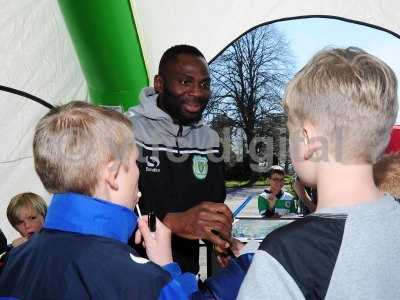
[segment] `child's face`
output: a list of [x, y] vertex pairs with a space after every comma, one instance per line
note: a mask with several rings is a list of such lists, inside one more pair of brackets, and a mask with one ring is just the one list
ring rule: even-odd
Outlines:
[[270, 176], [272, 177], [269, 179], [271, 191], [275, 193], [279, 193], [284, 185], [284, 176], [280, 174], [274, 173]]
[[137, 204], [138, 200], [138, 188], [139, 170], [136, 161], [138, 157], [138, 151], [136, 145], [129, 158], [129, 169], [127, 170], [122, 165], [118, 174], [119, 195], [118, 197], [121, 204], [127, 207], [132, 209]]
[[289, 128], [289, 147], [290, 155], [294, 169], [298, 175], [306, 185], [311, 186], [316, 186], [316, 168], [315, 164], [309, 159], [305, 159], [308, 147], [306, 140], [303, 134], [303, 128]]
[[17, 214], [18, 221], [15, 226], [15, 229], [24, 237], [29, 238], [35, 233], [39, 232], [42, 228], [44, 223], [44, 219], [42, 215], [37, 212], [32, 206], [26, 206], [18, 209]]

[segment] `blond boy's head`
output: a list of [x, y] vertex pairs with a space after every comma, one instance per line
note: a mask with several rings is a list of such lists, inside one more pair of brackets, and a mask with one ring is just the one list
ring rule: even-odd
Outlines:
[[396, 154], [386, 155], [374, 164], [373, 170], [374, 174], [374, 179], [375, 183], [380, 190], [384, 192], [387, 192], [400, 199], [400, 153]]
[[114, 161], [121, 162], [127, 169], [130, 154], [135, 147], [133, 133], [130, 121], [121, 113], [106, 108], [95, 106], [84, 102], [76, 101], [55, 108], [43, 117], [36, 126], [33, 144], [35, 168], [45, 188], [52, 193], [74, 192], [93, 196], [98, 182], [98, 178], [102, 168], [107, 164]]
[[327, 49], [316, 54], [295, 77], [289, 84], [286, 90], [284, 98], [284, 107], [288, 115], [288, 130], [293, 132], [301, 129], [305, 122], [311, 123], [325, 140], [326, 151], [333, 156], [340, 152], [340, 158], [343, 162], [366, 163], [374, 163], [388, 143], [391, 128], [395, 121], [398, 107], [397, 98], [397, 82], [394, 72], [382, 61], [358, 48], [348, 48], [346, 49]]

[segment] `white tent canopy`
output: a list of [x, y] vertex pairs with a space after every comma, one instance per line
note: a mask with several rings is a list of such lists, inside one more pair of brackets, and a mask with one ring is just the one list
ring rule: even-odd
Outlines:
[[[17, 1], [3, 1], [0, 13], [1, 24], [0, 35], [0, 85], [7, 86], [27, 92], [43, 99], [53, 104], [57, 104], [75, 99], [87, 99], [87, 93], [86, 84], [62, 17], [55, 0], [19, 0]], [[29, 191], [35, 192], [48, 199], [49, 195], [45, 191], [34, 170], [32, 154], [32, 145], [33, 129], [39, 118], [48, 112], [48, 108], [22, 97], [0, 91], [1, 119], [0, 134], [2, 142], [0, 148], [0, 175], [2, 179], [0, 186], [1, 201], [0, 206], [0, 226], [9, 241], [19, 235], [11, 226], [6, 217], [6, 208], [11, 197], [19, 193]]]
[[[334, 16], [367, 23], [384, 28], [400, 35], [400, 2], [395, 0], [366, 0], [362, 2], [354, 0], [323, 1], [311, 0], [302, 2], [285, 0], [274, 1], [254, 0], [243, 1], [239, 0], [194, 0], [188, 1], [178, 0], [158, 1], [131, 0], [137, 26], [150, 79], [155, 75], [162, 52], [172, 45], [183, 43], [195, 45], [203, 52], [209, 61], [231, 42], [249, 29], [260, 24], [285, 18], [313, 15]], [[87, 99], [87, 87], [68, 33], [56, 1], [52, 0], [20, 0], [3, 2], [0, 12], [2, 23], [0, 34], [1, 39], [0, 84], [28, 92], [54, 104], [75, 99]], [[49, 198], [34, 172], [31, 147], [33, 128], [39, 118], [46, 112], [47, 108], [18, 96], [0, 92], [1, 119], [0, 175], [2, 179], [0, 190], [2, 197], [0, 208], [0, 226], [9, 240], [15, 238], [17, 234], [8, 223], [5, 212], [9, 199], [15, 194], [26, 191], [33, 191]]]
[[321, 1], [315, 0], [302, 1], [282, 0], [269, 1], [259, 0], [224, 0], [220, 1], [204, 0], [184, 1], [180, 0], [158, 1], [153, 0], [147, 1], [131, 0], [132, 6], [144, 53], [150, 79], [156, 74], [160, 57], [165, 50], [173, 45], [185, 43], [194, 45], [202, 51], [208, 60], [214, 58], [220, 51], [246, 31], [260, 24], [287, 18], [316, 15], [333, 16], [366, 23], [384, 28], [400, 35], [400, 2], [396, 1], [368, 0], [361, 2], [354, 0]]

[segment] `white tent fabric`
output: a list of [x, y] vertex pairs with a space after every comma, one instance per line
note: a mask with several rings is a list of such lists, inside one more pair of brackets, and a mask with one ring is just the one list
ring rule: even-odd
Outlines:
[[207, 60], [211, 60], [215, 56], [227, 45], [249, 29], [263, 23], [284, 18], [311, 15], [326, 15], [340, 17], [379, 26], [400, 34], [400, 2], [396, 0], [366, 0], [361, 2], [357, 0], [342, 0], [330, 1], [310, 0], [304, 1], [282, 0], [217, 0], [193, 0], [189, 1], [177, 0], [160, 1], [154, 0], [131, 0], [131, 4], [142, 45], [150, 81], [156, 75], [159, 60], [164, 50], [173, 45], [185, 43], [198, 47], [204, 54]]
[[[51, 0], [19, 0], [17, 1], [2, 1], [0, 13], [1, 24], [0, 29], [0, 84], [30, 93], [53, 104], [57, 104], [75, 99], [84, 100], [88, 98], [86, 84], [61, 14], [57, 5], [57, 1]], [[31, 191], [40, 194], [48, 200], [49, 196], [44, 190], [33, 168], [32, 149], [32, 143], [33, 129], [39, 118], [49, 110], [41, 105], [23, 97], [0, 91], [0, 134], [2, 142], [0, 148], [0, 193], [1, 197], [0, 208], [0, 226], [9, 241], [19, 235], [10, 225], [6, 217], [6, 208], [11, 197], [20, 192]]]

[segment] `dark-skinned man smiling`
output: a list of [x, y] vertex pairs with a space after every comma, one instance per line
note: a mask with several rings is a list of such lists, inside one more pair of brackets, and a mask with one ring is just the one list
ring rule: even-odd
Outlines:
[[140, 153], [138, 164], [140, 171], [139, 185], [142, 195], [139, 205], [144, 214], [154, 211], [155, 215], [171, 229], [173, 258], [181, 267], [183, 272], [199, 273], [199, 239], [208, 240], [220, 251], [230, 246], [228, 242], [231, 238], [232, 218], [231, 212], [224, 202], [226, 194], [224, 183], [224, 163], [222, 157], [222, 150], [218, 135], [215, 131], [202, 123], [202, 114], [210, 98], [210, 77], [208, 65], [202, 53], [194, 47], [186, 45], [178, 45], [166, 50], [160, 61], [158, 74], [154, 77], [154, 87], [144, 88], [141, 93], [139, 105], [130, 109], [127, 113], [135, 129], [135, 139]]

